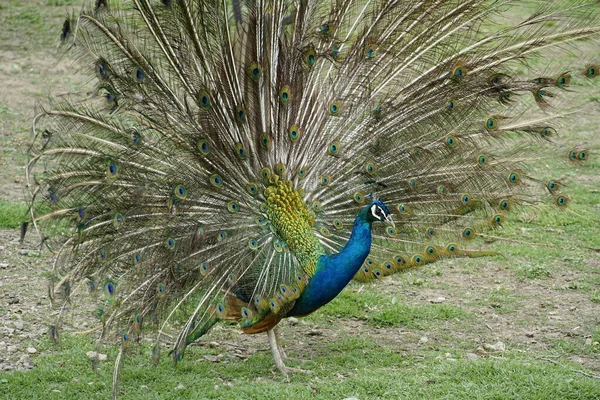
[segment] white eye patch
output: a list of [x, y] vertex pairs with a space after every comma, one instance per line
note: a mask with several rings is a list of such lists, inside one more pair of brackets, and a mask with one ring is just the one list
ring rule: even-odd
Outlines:
[[373, 217], [379, 220], [381, 220], [381, 218], [377, 213], [377, 212], [379, 208], [378, 206], [374, 204], [371, 208], [371, 212]]

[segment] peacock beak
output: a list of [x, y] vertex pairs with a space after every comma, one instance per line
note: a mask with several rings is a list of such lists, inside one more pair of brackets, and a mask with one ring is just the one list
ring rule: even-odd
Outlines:
[[387, 225], [392, 225], [390, 226], [395, 227], [395, 224], [392, 218], [392, 215], [390, 214], [389, 213], [386, 217], [385, 222]]

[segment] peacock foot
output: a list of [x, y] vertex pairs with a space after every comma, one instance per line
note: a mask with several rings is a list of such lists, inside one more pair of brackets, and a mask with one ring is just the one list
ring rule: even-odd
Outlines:
[[278, 333], [275, 328], [267, 331], [269, 339], [270, 346], [272, 351], [275, 363], [275, 369], [276, 366], [289, 382], [289, 373], [304, 373], [309, 374], [313, 372], [309, 370], [305, 370], [297, 368], [288, 367], [284, 364], [284, 360], [288, 358], [281, 346], [279, 342]]
[[292, 373], [297, 373], [312, 374], [313, 371], [310, 370], [306, 370], [298, 368], [288, 367], [282, 362], [283, 363], [276, 363], [276, 364], [272, 369], [273, 375], [275, 375], [274, 372], [275, 366], [284, 375], [285, 379], [289, 382], [289, 374]]

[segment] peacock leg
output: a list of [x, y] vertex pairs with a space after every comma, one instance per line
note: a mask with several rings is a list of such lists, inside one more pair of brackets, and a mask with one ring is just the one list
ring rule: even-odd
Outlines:
[[282, 356], [282, 351], [279, 344], [276, 330], [274, 328], [267, 331], [269, 342], [274, 358], [276, 366], [287, 379], [289, 379], [289, 373], [295, 373], [293, 372], [304, 373], [310, 373], [313, 371], [294, 368], [288, 367], [284, 364], [284, 360]]
[[279, 352], [281, 356], [282, 360], [287, 360], [288, 358], [281, 344], [280, 337], [281, 339], [281, 336], [277, 328], [277, 326], [276, 325], [273, 329], [275, 337], [276, 345]]

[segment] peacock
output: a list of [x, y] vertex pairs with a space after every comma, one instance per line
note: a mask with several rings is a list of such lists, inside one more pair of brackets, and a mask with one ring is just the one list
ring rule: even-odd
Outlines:
[[[512, 212], [566, 209], [570, 201], [564, 182], [536, 175], [530, 164], [553, 159], [575, 166], [589, 158], [589, 149], [578, 144], [562, 149], [556, 140], [564, 123], [576, 123], [578, 114], [594, 112], [589, 93], [598, 93], [600, 10], [597, 0], [550, 0], [514, 25], [506, 17], [518, 2], [507, 0], [220, 0], [96, 0], [77, 16], [66, 18], [59, 38], [92, 89], [86, 98], [59, 96], [41, 108], [33, 123], [34, 140], [26, 173], [31, 193], [30, 220], [45, 246], [56, 254], [50, 286], [52, 300], [68, 310], [72, 294], [88, 292], [97, 303], [103, 338], [118, 336], [122, 346], [115, 365], [116, 378], [125, 348], [151, 326], [157, 331], [152, 360], [159, 363], [162, 342], [172, 339], [170, 358], [179, 363], [186, 349], [220, 321], [237, 321], [245, 334], [266, 332], [276, 365], [283, 374], [302, 371], [287, 366], [276, 328], [281, 319], [308, 315], [334, 299], [351, 280], [370, 281], [449, 258], [496, 255], [478, 243], [495, 236]], [[574, 54], [578, 64], [562, 65], [554, 59]], [[59, 337], [59, 321], [49, 329], [51, 338]]]

